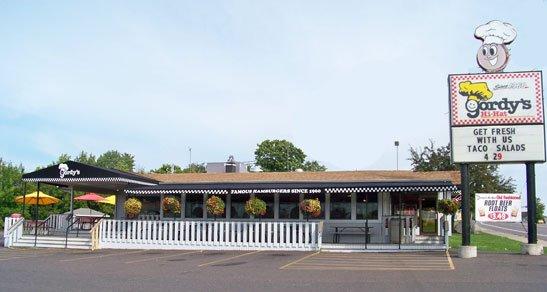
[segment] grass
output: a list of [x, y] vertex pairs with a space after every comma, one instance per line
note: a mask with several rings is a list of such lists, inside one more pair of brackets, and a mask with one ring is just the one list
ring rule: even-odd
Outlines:
[[[477, 251], [488, 252], [497, 252], [516, 253], [520, 253], [521, 249], [521, 243], [517, 241], [504, 237], [489, 234], [485, 233], [481, 233], [477, 234], [471, 234], [471, 246], [477, 246]], [[461, 234], [454, 234], [450, 238], [450, 245], [451, 249], [458, 249], [461, 245]]]

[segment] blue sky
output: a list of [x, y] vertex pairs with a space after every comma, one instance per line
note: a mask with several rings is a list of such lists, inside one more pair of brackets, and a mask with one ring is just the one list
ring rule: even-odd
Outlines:
[[[474, 57], [481, 43], [473, 38], [474, 27], [493, 19], [511, 22], [519, 33], [511, 48], [512, 59], [506, 71], [543, 70], [546, 66], [547, 1], [519, 1], [499, 3], [494, 1], [302, 1], [101, 1], [0, 1], [0, 157], [32, 168], [53, 161], [61, 153], [75, 154], [82, 150], [98, 153], [113, 149], [135, 154], [138, 166], [148, 170], [166, 162], [188, 164], [188, 147], [192, 147], [193, 162], [224, 161], [231, 153], [239, 160], [251, 160], [257, 143], [266, 138], [286, 138], [304, 149], [311, 159], [318, 159], [332, 170], [395, 169], [394, 139], [401, 140], [400, 167], [408, 170], [408, 147], [426, 145], [430, 138], [440, 145], [448, 143], [447, 75], [451, 73], [479, 72]], [[502, 166], [502, 173], [516, 178], [518, 191], [524, 193], [524, 165]], [[537, 165], [538, 194], [547, 201], [547, 166]]]

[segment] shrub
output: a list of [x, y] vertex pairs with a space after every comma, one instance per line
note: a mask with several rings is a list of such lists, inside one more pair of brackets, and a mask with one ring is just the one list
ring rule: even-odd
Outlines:
[[214, 196], [209, 197], [206, 202], [207, 211], [215, 216], [215, 217], [224, 214], [225, 208], [225, 203], [220, 197], [212, 195]]
[[451, 215], [455, 213], [456, 213], [459, 208], [459, 204], [456, 202], [450, 199], [442, 199], [437, 202], [437, 211], [445, 215]]
[[131, 219], [135, 218], [139, 215], [142, 208], [142, 203], [139, 199], [135, 198], [129, 198], [129, 199], [125, 201], [124, 206], [125, 213], [127, 218]]
[[266, 210], [267, 206], [265, 202], [257, 197], [253, 197], [246, 202], [245, 206], [245, 210], [249, 215], [258, 216], [262, 216], [266, 214]]
[[300, 209], [307, 219], [311, 216], [314, 217], [318, 217], [321, 213], [321, 205], [319, 199], [315, 198], [317, 199], [306, 199], [302, 201], [299, 205]]
[[179, 201], [174, 197], [173, 196], [164, 197], [162, 201], [162, 208], [164, 212], [164, 213], [179, 214], [180, 214], [181, 210], [181, 205]]

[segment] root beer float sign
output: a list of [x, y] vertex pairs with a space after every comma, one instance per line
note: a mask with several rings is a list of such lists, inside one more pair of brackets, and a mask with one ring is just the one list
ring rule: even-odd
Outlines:
[[545, 162], [544, 118], [542, 90], [542, 75], [540, 71], [516, 72], [485, 74], [461, 74], [449, 75], [451, 136], [452, 158], [455, 163], [467, 163], [494, 162], [498, 163], [531, 161]]
[[475, 220], [481, 222], [521, 222], [521, 196], [518, 194], [489, 194], [477, 193], [475, 196]]

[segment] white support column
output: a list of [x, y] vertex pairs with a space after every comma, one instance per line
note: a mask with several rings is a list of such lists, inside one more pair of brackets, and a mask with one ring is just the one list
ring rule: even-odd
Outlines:
[[160, 208], [159, 212], [160, 216], [160, 220], [163, 220], [163, 209], [162, 205], [164, 197], [164, 196], [163, 192], [161, 195], [160, 193], [160, 201], [159, 208]]
[[274, 195], [274, 219], [279, 219], [279, 195], [280, 194], [276, 193]]
[[351, 194], [351, 220], [356, 220], [357, 214], [356, 197], [356, 193], [354, 192], [352, 193]]
[[231, 218], [231, 194], [227, 194], [226, 199], [225, 206], [226, 218], [229, 219]]
[[114, 194], [116, 195], [116, 203], [115, 207], [116, 211], [116, 218], [119, 219], [124, 219], [125, 217], [125, 213], [124, 206], [126, 199], [126, 195], [122, 192]]
[[181, 213], [180, 218], [183, 219], [185, 218], [185, 213], [186, 199], [186, 195], [187, 194], [181, 193]]
[[202, 205], [203, 213], [202, 218], [207, 218], [207, 210], [206, 206], [207, 194], [205, 193], [204, 192], [202, 198], [203, 200]]
[[[441, 214], [440, 214], [437, 209], [437, 235], [441, 236], [442, 235], [442, 227], [441, 225], [443, 220], [441, 220]], [[443, 191], [439, 191], [437, 197], [437, 201], [440, 200], [442, 200], [444, 197], [444, 193]]]
[[[448, 222], [447, 226], [447, 230], [446, 231], [448, 236], [452, 236], [452, 216], [454, 215], [448, 215], [446, 218], [447, 222]], [[444, 191], [445, 199], [452, 199], [452, 191]]]
[[[303, 214], [300, 209], [301, 208], [298, 208], [299, 212], [299, 220], [303, 220], [304, 218]], [[299, 195], [299, 205], [304, 199], [304, 194], [302, 193], [300, 194]]]
[[325, 220], [330, 220], [330, 200], [331, 194], [329, 193], [325, 193]]

